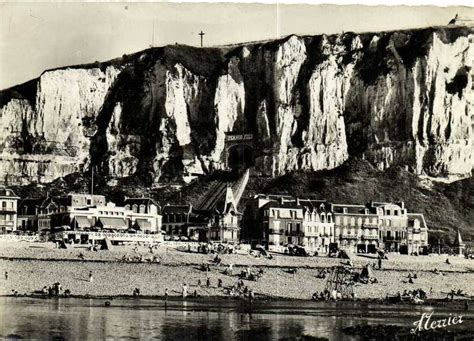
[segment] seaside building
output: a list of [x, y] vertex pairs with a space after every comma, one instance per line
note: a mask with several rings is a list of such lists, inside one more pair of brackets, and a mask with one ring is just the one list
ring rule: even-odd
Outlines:
[[335, 249], [342, 249], [356, 253], [374, 253], [379, 249], [384, 249], [389, 252], [412, 253], [420, 253], [425, 251], [428, 245], [428, 229], [422, 213], [408, 213], [403, 202], [393, 203], [371, 202], [365, 205], [335, 204], [320, 200], [293, 198], [289, 196], [267, 195], [257, 195], [247, 202], [243, 223], [242, 238], [254, 244], [260, 243], [271, 247], [275, 245], [297, 244], [305, 247], [310, 251], [325, 253]]
[[379, 218], [374, 207], [368, 207], [364, 205], [333, 204], [331, 207], [335, 223], [335, 242], [340, 249], [344, 249], [356, 253], [375, 253], [379, 245]]
[[266, 245], [270, 248], [291, 244], [304, 246], [309, 250], [323, 253], [327, 253], [334, 242], [334, 224], [332, 212], [330, 210], [330, 204], [324, 201], [316, 200], [294, 198], [286, 195], [262, 195], [260, 194], [249, 200], [245, 210], [243, 225], [243, 238], [248, 240], [253, 244], [262, 244]]
[[316, 251], [319, 253], [329, 253], [331, 245], [334, 245], [335, 237], [335, 225], [332, 212], [332, 205], [328, 202], [319, 200], [299, 199], [297, 198], [296, 202], [303, 207], [303, 221], [302, 225], [304, 234], [303, 239], [303, 245], [310, 249], [312, 251]]
[[[400, 253], [406, 253], [408, 254], [417, 253], [417, 254], [426, 252], [428, 247], [428, 228], [425, 220], [423, 214], [415, 213], [408, 213], [408, 225], [406, 235], [404, 239], [400, 248]], [[406, 232], [403, 232], [404, 237]]]
[[107, 201], [104, 195], [77, 194], [73, 193], [64, 197], [45, 200], [41, 207], [42, 214], [38, 218], [41, 229], [48, 224], [50, 228], [65, 227], [75, 230], [84, 231], [92, 230], [125, 231], [131, 229], [145, 233], [161, 233], [161, 217], [158, 213], [159, 207], [153, 200], [146, 198], [129, 198], [125, 200], [126, 205], [123, 207]]
[[241, 214], [237, 209], [236, 201], [231, 187], [226, 187], [226, 193], [224, 201], [218, 202], [215, 207], [215, 211], [212, 215], [212, 221], [209, 233], [209, 240], [224, 242], [230, 242], [228, 241], [237, 242], [240, 238], [240, 226]]
[[39, 198], [28, 198], [22, 199], [18, 202], [17, 215], [17, 222], [18, 230], [25, 231], [39, 232], [39, 217], [42, 212], [43, 205], [47, 197], [41, 197]]
[[7, 188], [1, 187], [0, 190], [0, 233], [10, 233], [17, 230], [17, 206], [19, 198], [12, 190]]
[[162, 210], [162, 232], [169, 236], [174, 237], [188, 236], [188, 229], [190, 222], [190, 217], [193, 211], [193, 208], [191, 204], [179, 205], [166, 204]]
[[282, 245], [289, 244], [302, 245], [304, 236], [303, 223], [303, 207], [294, 201], [285, 201], [283, 197], [276, 201], [270, 201], [261, 208], [261, 219], [262, 223], [261, 228], [263, 231], [264, 241], [267, 241], [268, 245]]
[[125, 210], [130, 212], [129, 217], [132, 225], [135, 229], [144, 231], [146, 233], [156, 233], [161, 231], [162, 227], [162, 217], [159, 213], [160, 207], [153, 199], [149, 198], [126, 198], [124, 202]]
[[375, 208], [376, 212], [379, 217], [379, 230], [381, 242], [381, 246], [388, 252], [399, 252], [408, 253], [408, 237], [409, 219], [407, 211], [403, 202], [396, 203], [376, 202], [371, 202], [368, 205], [371, 209]]
[[208, 227], [205, 240], [209, 241], [230, 242], [238, 242], [240, 239], [240, 234], [242, 217], [242, 213], [238, 210], [238, 206], [249, 179], [250, 173], [249, 168], [235, 180], [226, 183], [220, 182], [213, 185], [201, 199], [196, 208], [195, 212], [197, 213], [200, 220], [208, 223]]
[[247, 200], [246, 206], [244, 210], [242, 222], [241, 240], [249, 243], [253, 245], [258, 244], [264, 244], [268, 243], [268, 237], [267, 233], [263, 227], [263, 214], [261, 210], [263, 206], [270, 202], [274, 201], [285, 200], [290, 201], [294, 198], [288, 195], [262, 194], [258, 194]]
[[39, 208], [39, 212], [37, 217], [38, 225], [38, 232], [45, 231], [49, 231], [53, 227], [51, 223], [51, 218], [52, 214], [56, 212], [58, 209], [58, 207], [55, 202], [53, 198], [49, 196], [47, 196]]

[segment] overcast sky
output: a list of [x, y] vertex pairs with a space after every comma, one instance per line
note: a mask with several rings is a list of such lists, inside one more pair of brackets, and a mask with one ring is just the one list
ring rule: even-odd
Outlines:
[[316, 34], [349, 31], [361, 32], [421, 27], [432, 25], [445, 25], [458, 12], [460, 17], [474, 18], [474, 7], [436, 7], [432, 6], [416, 7], [384, 7], [317, 5], [224, 4], [154, 3], [46, 3], [40, 4], [16, 3], [1, 3], [0, 8], [0, 90], [39, 76], [44, 70], [61, 66], [107, 60], [147, 48], [151, 45], [154, 25], [154, 46], [178, 43], [198, 46], [200, 39], [197, 33], [201, 30], [205, 31], [204, 42], [205, 46], [233, 43], [275, 38], [292, 34]]

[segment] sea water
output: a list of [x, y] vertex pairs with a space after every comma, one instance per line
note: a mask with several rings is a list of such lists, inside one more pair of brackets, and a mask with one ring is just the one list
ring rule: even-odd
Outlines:
[[[257, 301], [252, 304], [243, 301], [198, 299], [188, 301], [177, 299], [167, 301], [150, 299], [108, 299], [0, 297], [0, 338], [15, 338], [47, 340], [157, 339], [164, 340], [269, 340], [296, 339], [307, 337], [317, 337], [332, 340], [359, 340], [358, 336], [347, 335], [341, 330], [347, 326], [366, 325], [396, 325], [410, 328], [423, 312], [434, 312], [434, 316], [445, 316], [451, 312], [448, 308], [441, 307], [394, 305], [382, 305], [363, 303], [339, 302], [335, 303], [319, 302], [287, 301], [267, 302]], [[460, 310], [455, 312], [465, 315], [463, 324], [454, 327], [474, 330], [474, 311], [464, 312]]]

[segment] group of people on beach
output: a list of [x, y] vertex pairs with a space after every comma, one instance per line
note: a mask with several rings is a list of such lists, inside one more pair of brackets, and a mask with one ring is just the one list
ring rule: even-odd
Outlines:
[[313, 294], [311, 299], [314, 301], [328, 301], [332, 300], [337, 301], [335, 300], [350, 299], [355, 300], [357, 297], [355, 293], [353, 291], [349, 296], [335, 289], [334, 288], [331, 292], [327, 289], [324, 290], [319, 293], [317, 291]]
[[49, 286], [45, 286], [42, 288], [42, 292], [43, 296], [54, 297], [61, 296], [62, 294], [67, 297], [71, 295], [71, 293], [69, 289], [64, 290], [64, 294], [62, 291], [62, 286], [60, 282], [56, 282]]

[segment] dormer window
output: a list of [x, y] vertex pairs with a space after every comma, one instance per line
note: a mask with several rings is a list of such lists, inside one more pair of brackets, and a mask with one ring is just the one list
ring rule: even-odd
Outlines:
[[347, 214], [348, 211], [346, 207], [343, 208], [343, 213], [346, 214]]

